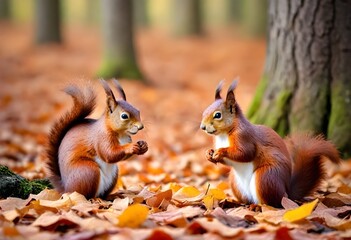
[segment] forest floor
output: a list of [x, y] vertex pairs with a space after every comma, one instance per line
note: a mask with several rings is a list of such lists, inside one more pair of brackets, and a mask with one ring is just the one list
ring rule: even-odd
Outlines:
[[[265, 40], [244, 38], [237, 34], [221, 32], [200, 38], [173, 39], [161, 31], [147, 30], [138, 32], [136, 44], [139, 64], [149, 84], [120, 79], [126, 92], [128, 101], [139, 108], [146, 128], [135, 136], [134, 140], [142, 139], [148, 142], [149, 150], [146, 154], [120, 163], [120, 179], [115, 189], [116, 195], [108, 200], [87, 199], [76, 193], [59, 194], [53, 190], [45, 190], [38, 195], [32, 195], [27, 199], [8, 198], [0, 201], [0, 238], [53, 239], [61, 237], [68, 239], [85, 239], [109, 237], [119, 237], [123, 239], [220, 239], [224, 238], [257, 239], [335, 239], [351, 237], [351, 179], [351, 160], [337, 167], [327, 164], [329, 177], [317, 195], [306, 200], [319, 199], [299, 208], [300, 204], [283, 198], [283, 209], [275, 209], [268, 206], [241, 205], [234, 200], [227, 183], [228, 168], [207, 162], [204, 153], [211, 145], [213, 140], [199, 129], [202, 112], [214, 99], [214, 90], [220, 80], [226, 79], [226, 87], [238, 75], [240, 80], [236, 93], [237, 99], [244, 111], [248, 108], [264, 66]], [[100, 34], [97, 30], [77, 26], [66, 29], [64, 33], [64, 44], [34, 47], [31, 27], [0, 23], [0, 163], [28, 179], [43, 178], [44, 147], [51, 124], [73, 105], [71, 99], [60, 90], [72, 82], [82, 86], [88, 82], [94, 86], [98, 94], [98, 106], [92, 117], [99, 117], [105, 109], [105, 96], [95, 74], [98, 70], [102, 52]], [[286, 218], [286, 212], [292, 212], [296, 219], [290, 220]]]

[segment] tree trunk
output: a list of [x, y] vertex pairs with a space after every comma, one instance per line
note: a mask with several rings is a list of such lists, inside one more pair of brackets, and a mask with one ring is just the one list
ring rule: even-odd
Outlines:
[[35, 22], [36, 25], [35, 40], [37, 44], [51, 43], [52, 42], [57, 43], [61, 42], [60, 19], [60, 0], [35, 0], [35, 13], [36, 17]]
[[141, 74], [137, 65], [135, 55], [133, 40], [133, 32], [132, 9], [132, 1], [124, 0], [103, 0], [102, 8], [103, 12], [102, 17], [104, 44], [103, 60], [101, 68], [98, 74], [102, 77], [108, 78], [113, 77], [121, 77], [126, 78], [141, 79]]
[[173, 36], [179, 37], [193, 35], [200, 35], [202, 32], [201, 19], [200, 0], [172, 0], [171, 16], [172, 17], [171, 22], [171, 32]]
[[351, 1], [325, 1], [313, 0], [309, 1], [271, 0], [269, 8], [270, 26], [265, 70], [248, 115], [253, 122], [267, 125], [277, 130], [279, 134], [283, 135], [294, 132], [309, 131], [316, 133], [323, 133], [336, 144], [346, 157], [351, 155], [351, 70], [347, 61], [351, 58], [351, 34], [350, 23]]
[[10, 19], [10, 1], [8, 0], [0, 0], [0, 20], [6, 20]]
[[148, 7], [149, 1], [147, 0], [133, 0], [133, 18], [136, 26], [140, 28], [145, 28], [149, 26], [149, 20]]
[[267, 0], [244, 0], [241, 2], [242, 12], [242, 20], [243, 26], [245, 33], [251, 36], [255, 37], [266, 36], [267, 30], [267, 20], [268, 4]]

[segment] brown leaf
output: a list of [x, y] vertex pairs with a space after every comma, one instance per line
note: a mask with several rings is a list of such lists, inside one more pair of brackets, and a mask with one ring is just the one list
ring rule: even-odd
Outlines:
[[211, 212], [211, 216], [215, 217], [217, 219], [222, 223], [227, 226], [235, 228], [238, 227], [248, 228], [249, 227], [252, 225], [251, 223], [242, 218], [228, 215], [221, 208], [217, 207], [216, 209]]
[[34, 226], [40, 227], [49, 231], [55, 231], [58, 227], [62, 227], [63, 226], [66, 228], [74, 228], [78, 227], [81, 220], [77, 217], [72, 217], [72, 215], [66, 216], [58, 215], [51, 212], [47, 212], [43, 214], [31, 224]]
[[162, 212], [154, 213], [149, 215], [149, 219], [150, 219], [162, 224], [174, 224], [177, 226], [184, 226], [185, 223], [187, 223], [186, 218], [193, 218], [201, 215], [205, 212], [201, 208], [197, 207], [186, 206], [175, 210], [173, 210]]
[[[157, 194], [152, 197], [151, 197], [146, 200], [146, 204], [151, 207], [158, 208], [159, 208], [164, 201], [165, 200], [167, 200], [169, 204], [169, 202], [172, 198], [172, 189], [171, 191], [170, 189], [163, 192], [161, 192]], [[164, 210], [169, 205], [164, 205], [163, 208]]]
[[0, 200], [0, 209], [4, 211], [13, 210], [17, 208], [17, 209], [25, 207], [30, 201], [30, 199], [24, 199], [9, 197], [9, 198], [2, 200]]
[[221, 223], [221, 222], [214, 218], [199, 218], [194, 221], [187, 227], [187, 231], [191, 234], [201, 234], [209, 232], [210, 233], [216, 233], [224, 237], [229, 237], [234, 238], [232, 237], [237, 237], [243, 234], [243, 229], [241, 228], [232, 228], [225, 225]]
[[299, 205], [293, 201], [288, 198], [284, 197], [283, 196], [282, 201], [281, 203], [284, 209], [287, 210], [293, 209], [299, 207]]
[[351, 197], [350, 195], [346, 195], [338, 193], [332, 193], [328, 195], [322, 200], [323, 204], [327, 206], [328, 207], [340, 207], [346, 205], [351, 205]]

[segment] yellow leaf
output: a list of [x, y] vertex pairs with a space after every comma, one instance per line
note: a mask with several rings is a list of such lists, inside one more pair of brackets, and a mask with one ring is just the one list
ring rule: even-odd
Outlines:
[[207, 195], [203, 198], [203, 202], [206, 208], [206, 209], [211, 210], [213, 209], [214, 203], [214, 197], [211, 195]]
[[292, 210], [288, 210], [284, 215], [283, 218], [285, 221], [292, 222], [296, 222], [304, 219], [310, 215], [314, 209], [317, 203], [318, 203], [318, 199], [315, 199], [314, 201], [304, 204], [297, 208]]
[[182, 188], [181, 185], [180, 185], [176, 183], [171, 182], [169, 186], [173, 193], [177, 192], [178, 190]]
[[181, 195], [182, 196], [187, 197], [189, 198], [198, 196], [201, 192], [196, 188], [192, 186], [185, 186], [181, 188], [176, 192], [177, 195]]
[[136, 228], [138, 227], [147, 219], [149, 211], [148, 207], [145, 206], [140, 204], [133, 204], [124, 210], [120, 216], [118, 218], [118, 226], [121, 227], [125, 227]]
[[227, 182], [221, 181], [223, 182], [220, 182], [217, 186], [218, 189], [225, 190], [229, 189], [230, 186], [229, 185]]
[[216, 188], [212, 189], [209, 189], [208, 193], [206, 194], [212, 196], [214, 196], [212, 197], [218, 200], [222, 200], [226, 198], [226, 194], [223, 191], [223, 190]]

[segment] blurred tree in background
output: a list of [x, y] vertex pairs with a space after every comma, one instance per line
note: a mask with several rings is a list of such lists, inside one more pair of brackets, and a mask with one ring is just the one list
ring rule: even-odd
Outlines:
[[136, 26], [141, 28], [145, 28], [149, 26], [150, 22], [150, 18], [148, 10], [148, 6], [149, 2], [148, 0], [133, 0], [133, 19]]
[[242, 15], [241, 15], [243, 26], [245, 33], [249, 35], [254, 37], [265, 36], [267, 32], [267, 12], [268, 4], [267, 0], [242, 0], [240, 8], [241, 6]]
[[0, 0], [0, 19], [4, 19], [5, 20], [10, 18], [10, 4], [9, 0]]
[[35, 42], [38, 44], [52, 43], [50, 42], [61, 43], [61, 35], [60, 22], [61, 18], [60, 13], [61, 15], [60, 6], [60, 0], [35, 0]]
[[132, 1], [122, 0], [102, 0], [102, 9], [103, 13], [102, 16], [103, 38], [103, 55], [102, 64], [98, 74], [100, 77], [107, 78], [118, 77], [137, 79], [141, 79], [141, 74], [138, 67], [135, 55], [133, 32]]
[[172, 35], [178, 37], [192, 35], [200, 35], [203, 29], [202, 25], [201, 14], [201, 0], [171, 0], [171, 6], [170, 11], [171, 21], [170, 26]]
[[345, 157], [351, 157], [351, 70], [349, 63], [351, 56], [350, 46], [351, 38], [350, 18], [351, 8], [351, 1], [325, 1], [313, 0], [304, 2], [291, 0], [285, 1], [271, 0], [269, 8], [270, 26], [265, 70], [249, 113], [249, 116], [254, 122], [270, 126], [283, 135], [293, 132], [306, 131], [312, 131], [316, 133], [323, 133], [336, 144]]

